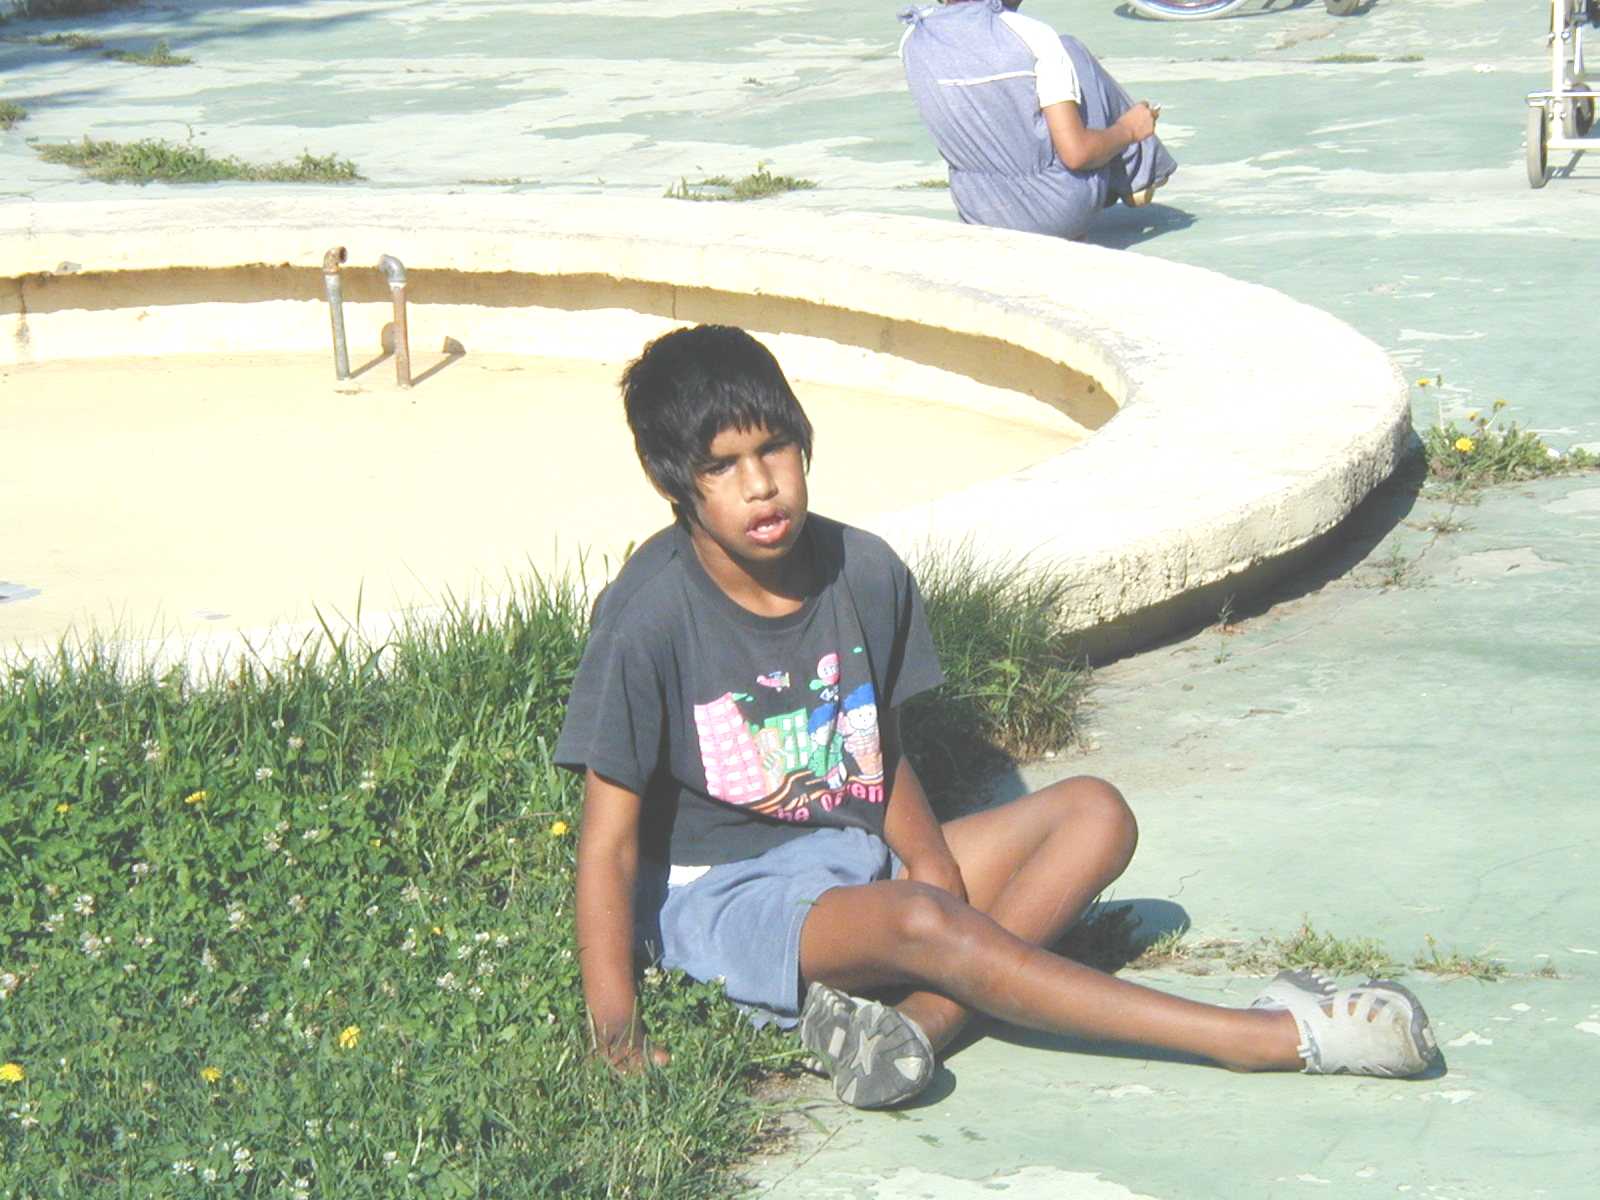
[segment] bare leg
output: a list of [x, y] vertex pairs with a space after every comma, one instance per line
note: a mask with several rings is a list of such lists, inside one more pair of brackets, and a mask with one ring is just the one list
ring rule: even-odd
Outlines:
[[[1094, 899], [1126, 869], [1137, 843], [1137, 822], [1120, 793], [1110, 784], [1094, 777], [1075, 777], [1057, 783], [1021, 799], [946, 823], [942, 830], [962, 872], [970, 904], [1016, 936], [1037, 946], [1051, 946], [1080, 918]], [[925, 991], [906, 996], [898, 1006], [925, 1030], [936, 1049], [946, 1046], [968, 1021], [971, 1011], [943, 995]]]
[[971, 902], [965, 905], [946, 892], [902, 879], [829, 891], [816, 903], [801, 933], [801, 974], [850, 992], [898, 984], [920, 988], [900, 1004], [940, 1046], [948, 1043], [974, 1009], [1025, 1027], [1186, 1051], [1241, 1069], [1299, 1069], [1298, 1031], [1287, 1013], [1231, 1009], [1191, 1002], [1114, 978], [1039, 948], [1059, 937], [1128, 862], [1137, 836], [1131, 816], [1117, 791], [1102, 781], [1084, 778], [1064, 781], [1011, 805], [957, 820], [945, 826], [946, 838], [962, 869]]

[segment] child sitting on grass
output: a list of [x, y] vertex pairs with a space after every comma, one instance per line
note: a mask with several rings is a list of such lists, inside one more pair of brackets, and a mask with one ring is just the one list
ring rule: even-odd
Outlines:
[[[577, 929], [584, 989], [598, 1052], [622, 1070], [669, 1061], [666, 1050], [647, 1041], [636, 1010], [635, 947], [700, 980], [722, 980], [731, 999], [789, 1027], [830, 1073], [839, 1099], [865, 1109], [903, 1103], [929, 1084], [939, 1055], [976, 1011], [1026, 1027], [1186, 1052], [1241, 1070], [1293, 1069], [1403, 1076], [1423, 1071], [1436, 1051], [1422, 1006], [1400, 985], [1380, 980], [1343, 991], [1310, 972], [1284, 972], [1245, 1010], [1195, 1003], [1118, 979], [1047, 951], [1128, 864], [1137, 841], [1133, 814], [1116, 788], [1092, 776], [1071, 777], [1024, 798], [940, 824], [902, 747], [898, 715], [905, 701], [943, 681], [913, 576], [882, 539], [808, 511], [812, 428], [772, 354], [742, 330], [703, 325], [654, 340], [621, 378], [627, 417], [646, 476], [672, 507], [677, 520], [638, 548], [600, 598], [555, 758], [586, 777], [577, 884]], [[893, 988], [906, 994], [894, 1005], [859, 997]]]

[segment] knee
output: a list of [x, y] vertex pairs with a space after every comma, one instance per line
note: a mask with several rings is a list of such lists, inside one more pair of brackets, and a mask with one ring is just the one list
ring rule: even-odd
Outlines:
[[941, 955], [951, 952], [962, 938], [962, 910], [967, 907], [953, 895], [938, 888], [916, 882], [905, 882], [899, 886], [905, 890], [895, 914], [895, 934], [901, 945], [918, 953]]
[[1120, 872], [1131, 860], [1138, 842], [1138, 826], [1133, 811], [1119, 790], [1107, 781], [1094, 776], [1078, 776], [1059, 783], [1064, 810], [1063, 822], [1072, 828], [1075, 838], [1091, 839], [1103, 847]]

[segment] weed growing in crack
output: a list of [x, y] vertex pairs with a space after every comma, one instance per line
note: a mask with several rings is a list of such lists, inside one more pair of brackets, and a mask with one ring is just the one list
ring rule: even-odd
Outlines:
[[[1508, 402], [1496, 398], [1488, 413], [1473, 410], [1466, 415], [1465, 426], [1444, 418], [1441, 410], [1435, 425], [1421, 432], [1428, 480], [1448, 501], [1472, 503], [1486, 486], [1600, 469], [1600, 456], [1579, 448], [1561, 452], [1547, 445], [1538, 435], [1503, 417]], [[1441, 376], [1416, 381], [1419, 387], [1440, 386]]]

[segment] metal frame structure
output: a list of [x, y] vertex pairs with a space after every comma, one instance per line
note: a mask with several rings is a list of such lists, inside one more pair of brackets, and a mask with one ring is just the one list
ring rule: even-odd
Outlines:
[[1585, 25], [1600, 25], [1600, 0], [1550, 0], [1551, 18], [1548, 42], [1551, 58], [1551, 88], [1527, 94], [1526, 170], [1530, 187], [1541, 189], [1554, 173], [1549, 162], [1550, 151], [1571, 151], [1576, 155], [1600, 146], [1600, 137], [1590, 136], [1600, 92], [1585, 81], [1583, 37]]

